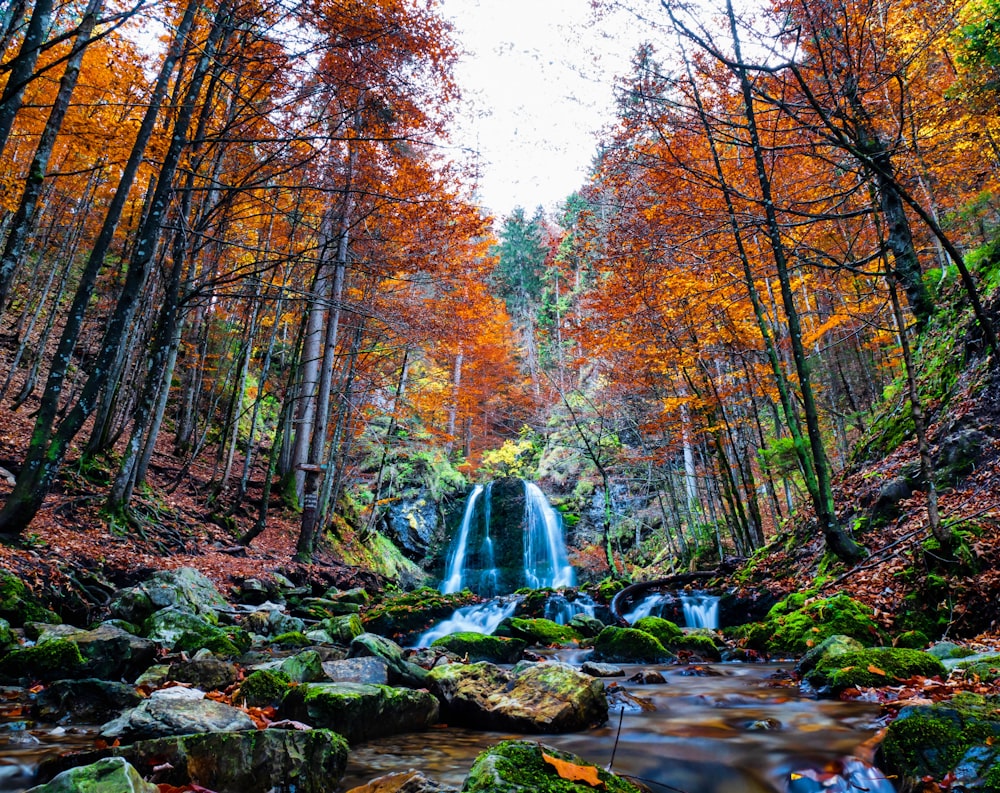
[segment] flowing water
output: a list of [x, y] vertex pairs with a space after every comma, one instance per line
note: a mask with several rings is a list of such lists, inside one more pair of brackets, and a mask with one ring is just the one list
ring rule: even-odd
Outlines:
[[[872, 705], [802, 698], [777, 665], [715, 664], [695, 667], [677, 666], [658, 667], [667, 683], [650, 685], [605, 681], [611, 692], [624, 691], [653, 705], [653, 711], [628, 710], [621, 715], [615, 705], [607, 725], [587, 732], [564, 735], [529, 736], [448, 728], [382, 739], [352, 749], [344, 789], [389, 772], [415, 768], [440, 781], [459, 787], [477, 754], [502, 739], [523, 736], [574, 753], [605, 768], [614, 756], [612, 771], [642, 779], [654, 791], [702, 793], [893, 793], [892, 785], [866, 762], [864, 744], [877, 730], [878, 708]], [[579, 651], [557, 655], [566, 660], [579, 660], [584, 654]], [[628, 675], [651, 667], [624, 667]]]

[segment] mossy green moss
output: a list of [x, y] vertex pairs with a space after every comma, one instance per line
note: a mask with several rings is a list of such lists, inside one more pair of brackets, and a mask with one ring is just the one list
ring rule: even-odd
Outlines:
[[474, 632], [460, 632], [436, 639], [431, 646], [441, 648], [467, 658], [470, 663], [485, 661], [495, 663], [514, 663], [519, 659], [528, 643], [524, 639], [492, 636]]
[[880, 643], [883, 639], [882, 631], [874, 620], [871, 608], [841, 593], [832, 597], [809, 599], [808, 593], [795, 593], [771, 608], [766, 620], [746, 627], [743, 632], [747, 644], [755, 649], [777, 654], [801, 655], [831, 636], [840, 634], [852, 637], [867, 646]]
[[667, 649], [675, 652], [680, 651], [687, 651], [704, 660], [717, 661], [721, 659], [721, 654], [714, 638], [708, 634], [688, 633], [681, 636], [666, 645]]
[[279, 703], [287, 691], [291, 682], [289, 676], [278, 670], [257, 670], [248, 675], [240, 685], [238, 691], [234, 697], [234, 701], [257, 707], [275, 706]]
[[20, 579], [10, 573], [0, 572], [0, 617], [8, 620], [10, 624], [17, 626], [23, 626], [25, 622], [42, 622], [52, 624], [58, 624], [62, 622], [58, 615], [43, 606], [31, 593]]
[[0, 618], [0, 657], [18, 643], [16, 638], [10, 627], [6, 619]]
[[937, 676], [946, 677], [946, 670], [939, 660], [928, 653], [918, 650], [902, 648], [878, 647], [824, 658], [806, 675], [805, 680], [818, 689], [826, 689], [835, 694], [850, 688], [875, 687], [897, 684], [914, 676], [930, 677]]
[[274, 637], [270, 643], [273, 645], [286, 648], [300, 648], [309, 646], [314, 643], [302, 633], [297, 631], [291, 631]]
[[664, 647], [668, 647], [671, 643], [683, 636], [683, 632], [677, 624], [669, 620], [660, 617], [648, 616], [640, 619], [633, 623], [631, 627], [635, 629], [643, 631], [655, 637]]
[[516, 611], [517, 616], [523, 618], [540, 618], [544, 616], [547, 602], [549, 598], [553, 593], [553, 589], [538, 589], [522, 588], [517, 590], [516, 594], [522, 595], [522, 600], [518, 603]]
[[638, 629], [608, 626], [594, 639], [594, 657], [599, 660], [618, 663], [661, 663], [671, 660], [674, 656], [653, 636]]
[[22, 678], [45, 681], [82, 677], [86, 662], [75, 643], [62, 639], [54, 639], [35, 646], [16, 649], [7, 654], [0, 662], [0, 680], [16, 680]]
[[971, 679], [975, 678], [984, 683], [989, 683], [1000, 680], [1000, 654], [988, 657], [971, 660], [959, 663], [956, 668], [962, 670], [966, 679]]
[[[996, 776], [996, 768], [1000, 765], [996, 745], [1000, 743], [1000, 697], [987, 697], [961, 692], [949, 701], [933, 705], [905, 707], [890, 725], [880, 748], [878, 762], [887, 772], [905, 777], [904, 783], [927, 778], [941, 782], [951, 775], [958, 764], [968, 762], [979, 767], [971, 769], [974, 776], [982, 774]], [[994, 791], [1000, 788], [977, 786], [977, 790]]]
[[609, 603], [619, 591], [625, 588], [625, 583], [621, 580], [610, 578], [605, 578], [600, 581], [597, 586], [597, 594], [600, 600], [605, 603]]
[[923, 649], [931, 643], [928, 637], [923, 631], [917, 630], [908, 630], [896, 636], [894, 644], [896, 647], [912, 649]]
[[[598, 788], [609, 793], [642, 793], [642, 789], [625, 779], [610, 773], [574, 755], [530, 741], [520, 740], [503, 741], [479, 755], [471, 768], [462, 788], [462, 793], [576, 793], [591, 793]], [[596, 787], [584, 781], [572, 781], [560, 776], [556, 767], [544, 759], [543, 753], [560, 761], [593, 769], [601, 784]]]
[[368, 609], [361, 618], [365, 631], [380, 634], [398, 641], [424, 631], [437, 622], [449, 617], [458, 608], [478, 602], [478, 598], [467, 590], [460, 593], [445, 595], [428, 587], [423, 587], [412, 592], [390, 597]]
[[560, 625], [550, 620], [544, 618], [524, 619], [513, 617], [503, 621], [493, 635], [523, 639], [531, 645], [545, 646], [571, 644], [579, 641], [582, 637], [581, 633], [569, 625]]

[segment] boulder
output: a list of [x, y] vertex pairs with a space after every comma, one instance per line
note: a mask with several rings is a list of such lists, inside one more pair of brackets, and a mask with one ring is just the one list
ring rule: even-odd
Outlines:
[[960, 693], [949, 701], [935, 704], [903, 707], [897, 718], [889, 724], [885, 737], [878, 750], [877, 764], [888, 773], [900, 775], [901, 789], [917, 789], [932, 781], [946, 784], [954, 789], [993, 791], [1000, 789], [1000, 697]]
[[578, 731], [607, 721], [608, 708], [602, 681], [561, 663], [522, 663], [508, 671], [487, 662], [472, 664], [449, 664], [433, 668], [429, 673], [434, 692], [442, 699], [444, 717], [447, 722], [478, 728], [540, 733], [556, 733]]
[[926, 652], [902, 648], [880, 647], [864, 649], [823, 658], [804, 676], [804, 680], [820, 694], [835, 696], [849, 688], [874, 687], [892, 685], [915, 676], [928, 677], [938, 676], [942, 678], [948, 676], [941, 662]]
[[604, 678], [605, 677], [622, 677], [626, 674], [622, 668], [616, 665], [586, 661], [581, 666], [581, 672], [596, 677]]
[[70, 769], [60, 774], [47, 783], [29, 789], [28, 793], [98, 793], [158, 793], [159, 788], [154, 784], [145, 781], [137, 770], [123, 758], [111, 757], [98, 760], [91, 764]]
[[487, 635], [472, 631], [449, 634], [434, 640], [430, 645], [435, 648], [440, 648], [464, 658], [469, 662], [486, 661], [503, 664], [513, 664], [520, 658], [527, 644], [524, 639]]
[[481, 753], [476, 759], [463, 785], [462, 793], [573, 793], [591, 793], [598, 789], [611, 793], [646, 793], [643, 789], [624, 778], [619, 777], [572, 754], [530, 741], [514, 740], [503, 742]]
[[354, 658], [323, 662], [322, 667], [327, 679], [333, 682], [346, 682], [387, 685], [389, 682], [388, 669], [385, 661], [379, 658], [371, 657], [358, 657]]
[[496, 636], [510, 637], [523, 640], [530, 645], [543, 646], [562, 645], [576, 643], [584, 636], [570, 625], [561, 625], [551, 620], [543, 618], [523, 618], [511, 617], [502, 621], [494, 632]]
[[382, 659], [386, 664], [390, 684], [418, 687], [426, 686], [427, 676], [427, 671], [404, 658], [403, 649], [393, 641], [384, 637], [369, 633], [365, 633], [356, 637], [351, 641], [348, 652], [348, 658], [373, 657]]
[[[60, 763], [75, 762], [103, 753], [128, 762], [144, 776], [161, 785], [177, 788], [193, 785], [219, 793], [265, 793], [272, 790], [295, 791], [299, 793], [326, 793], [336, 789], [345, 769], [348, 747], [342, 737], [328, 730], [289, 730], [267, 729], [242, 732], [219, 732], [194, 734], [139, 741], [129, 745], [62, 757], [43, 766], [39, 773], [51, 773]], [[79, 793], [98, 793], [88, 790]]]
[[646, 616], [637, 620], [630, 626], [634, 629], [640, 630], [656, 638], [665, 648], [669, 648], [672, 642], [679, 640], [684, 634], [680, 627], [674, 622], [657, 616]]
[[158, 571], [138, 585], [119, 592], [110, 605], [111, 615], [135, 623], [140, 623], [157, 610], [169, 607], [202, 615], [213, 624], [217, 621], [216, 610], [227, 608], [227, 604], [219, 591], [207, 577], [193, 568], [180, 568], [175, 570]]
[[323, 620], [317, 625], [317, 629], [323, 630], [333, 639], [335, 643], [347, 645], [354, 639], [365, 632], [358, 614], [348, 614], [333, 617]]
[[839, 634], [829, 637], [808, 651], [798, 662], [795, 667], [795, 673], [800, 679], [810, 672], [821, 662], [828, 663], [837, 657], [848, 653], [863, 650], [864, 646], [854, 638]]
[[291, 682], [287, 675], [277, 670], [256, 670], [247, 676], [240, 685], [232, 700], [238, 704], [259, 707], [276, 706], [280, 704]]
[[132, 685], [93, 678], [75, 680], [57, 680], [48, 685], [36, 695], [34, 710], [36, 717], [45, 721], [57, 722], [69, 715], [74, 722], [92, 724], [105, 722], [138, 705], [143, 700]]
[[15, 682], [25, 678], [46, 682], [58, 679], [75, 679], [89, 676], [86, 670], [87, 661], [81, 654], [77, 644], [63, 639], [54, 639], [35, 646], [18, 648], [11, 651], [0, 660], [0, 681]]
[[796, 592], [774, 605], [763, 622], [745, 626], [740, 629], [748, 647], [773, 654], [800, 656], [829, 637], [838, 634], [849, 636], [866, 646], [881, 644], [883, 633], [875, 620], [872, 608], [841, 593], [827, 598], [810, 597], [810, 593]]
[[147, 699], [103, 726], [100, 733], [103, 738], [110, 741], [117, 740], [124, 743], [153, 738], [207, 732], [227, 732], [257, 729], [254, 723], [243, 711], [228, 705], [204, 698], [204, 693], [194, 689], [178, 688], [169, 688], [156, 691]]
[[618, 663], [664, 663], [674, 658], [656, 638], [649, 634], [637, 629], [608, 626], [595, 638], [593, 656], [595, 660]]
[[334, 730], [352, 743], [395, 734], [423, 730], [437, 722], [439, 713], [438, 701], [429, 692], [388, 686], [351, 683], [307, 683], [289, 690], [279, 709], [279, 717]]
[[202, 615], [172, 607], [166, 607], [151, 614], [143, 623], [143, 633], [152, 641], [168, 650], [193, 652], [203, 648], [221, 655], [236, 656], [250, 648], [250, 637], [240, 629], [231, 627], [224, 630]]
[[987, 436], [978, 429], [964, 429], [952, 433], [941, 440], [934, 462], [936, 484], [942, 488], [952, 487], [973, 469], [987, 440]]
[[576, 614], [570, 620], [568, 625], [574, 629], [582, 636], [586, 638], [592, 638], [598, 635], [604, 629], [605, 625], [601, 620], [593, 616], [586, 614]]
[[296, 632], [300, 633], [305, 630], [305, 623], [302, 619], [285, 614], [279, 607], [271, 603], [264, 603], [271, 608], [261, 608], [245, 616], [240, 624], [244, 630], [265, 637], [276, 637], [284, 634]]
[[328, 679], [323, 667], [323, 661], [319, 653], [315, 650], [307, 650], [291, 656], [257, 665], [255, 669], [279, 672], [295, 683], [314, 682], [321, 682]]
[[198, 654], [195, 658], [185, 661], [176, 661], [169, 665], [167, 678], [171, 680], [188, 684], [205, 691], [225, 689], [239, 680], [240, 672], [236, 665], [206, 652]]

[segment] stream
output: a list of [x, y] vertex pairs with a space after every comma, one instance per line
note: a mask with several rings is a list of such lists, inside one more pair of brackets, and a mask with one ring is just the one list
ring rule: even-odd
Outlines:
[[[844, 792], [892, 793], [893, 786], [864, 761], [863, 745], [877, 731], [879, 713], [877, 705], [805, 698], [785, 680], [785, 665], [767, 664], [719, 663], [694, 666], [625, 666], [626, 677], [604, 682], [650, 702], [656, 710], [621, 714], [613, 705], [608, 724], [585, 733], [533, 736], [444, 728], [373, 741], [352, 750], [342, 789], [349, 789], [382, 774], [416, 768], [436, 780], [459, 787], [478, 753], [505, 738], [526, 737], [574, 753], [595, 764], [607, 767], [614, 755], [613, 772], [639, 778], [653, 790], [689, 793]], [[636, 671], [656, 669], [665, 677], [665, 684], [643, 685], [626, 682]], [[577, 657], [556, 654], [558, 659], [573, 663]]]

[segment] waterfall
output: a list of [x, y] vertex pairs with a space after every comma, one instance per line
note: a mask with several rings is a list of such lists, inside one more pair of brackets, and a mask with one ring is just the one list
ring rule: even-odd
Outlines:
[[718, 629], [718, 609], [719, 597], [705, 592], [683, 592], [681, 593], [652, 593], [643, 598], [631, 611], [622, 615], [629, 624], [633, 624], [638, 620], [647, 616], [661, 616], [665, 609], [676, 608], [676, 602], [680, 600], [684, 621], [683, 627], [713, 629]]
[[475, 505], [484, 488], [477, 483], [467, 500], [459, 532], [451, 550], [449, 556], [444, 579], [439, 589], [444, 595], [460, 591], [463, 587], [463, 577], [465, 570], [465, 561], [467, 553], [469, 536], [472, 523], [475, 516]]
[[560, 517], [536, 484], [510, 479], [475, 486], [467, 498], [461, 522], [450, 547], [444, 576], [439, 588], [446, 595], [467, 588], [482, 596], [491, 597], [511, 592], [523, 586], [534, 588], [562, 588], [575, 586], [575, 572], [568, 560]]
[[437, 624], [418, 637], [414, 643], [413, 647], [428, 647], [437, 639], [457, 632], [474, 632], [490, 634], [495, 630], [502, 620], [514, 614], [518, 601], [517, 597], [509, 600], [495, 599], [485, 603], [460, 608], [448, 619]]
[[585, 594], [579, 594], [572, 600], [561, 594], [553, 594], [546, 600], [544, 614], [545, 618], [564, 625], [569, 623], [573, 617], [579, 614], [585, 614], [594, 617], [596, 609], [596, 604], [590, 596]]
[[559, 588], [575, 586], [575, 571], [568, 561], [559, 515], [552, 507], [539, 487], [534, 483], [525, 481], [526, 525], [524, 544], [524, 572], [529, 588]]
[[686, 625], [688, 627], [714, 629], [718, 629], [718, 611], [719, 597], [702, 592], [680, 594]]

